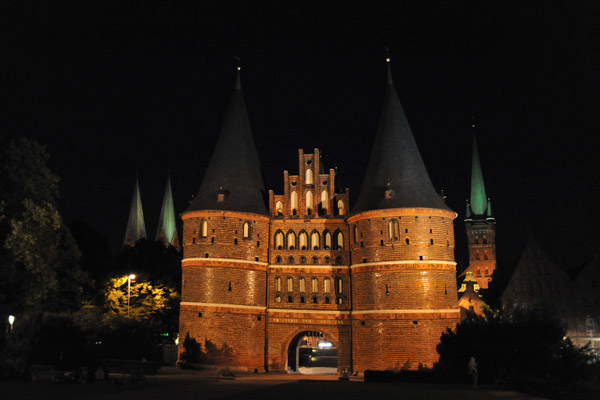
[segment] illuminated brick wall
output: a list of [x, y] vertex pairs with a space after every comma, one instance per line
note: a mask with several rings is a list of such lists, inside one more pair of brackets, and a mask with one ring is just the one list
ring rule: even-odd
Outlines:
[[338, 349], [338, 371], [347, 368], [362, 372], [367, 369], [383, 369], [431, 367], [438, 357], [435, 348], [443, 331], [459, 322], [454, 259], [453, 211], [413, 208], [367, 211], [346, 220], [350, 192], [336, 193], [334, 169], [321, 175], [320, 154], [316, 148], [314, 154], [298, 153], [299, 175], [290, 175], [284, 170], [284, 194], [278, 195], [269, 190], [270, 217], [230, 211], [196, 211], [184, 214], [183, 249], [183, 282], [180, 327], [181, 344], [187, 332], [204, 346], [206, 362], [253, 371], [283, 370], [287, 367], [289, 346], [294, 337], [304, 331], [322, 332]]
[[465, 222], [469, 253], [469, 267], [460, 275], [464, 275], [467, 272], [472, 272], [480, 288], [487, 289], [491, 280], [496, 267], [495, 223], [494, 220], [479, 219]]

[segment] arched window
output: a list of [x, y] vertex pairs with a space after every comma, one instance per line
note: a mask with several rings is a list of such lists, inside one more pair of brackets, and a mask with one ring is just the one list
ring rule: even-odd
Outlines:
[[277, 231], [275, 234], [275, 241], [274, 239], [275, 244], [274, 248], [277, 250], [282, 250], [284, 245], [284, 237], [282, 232], [281, 231]]
[[312, 259], [313, 264], [318, 264], [318, 257], [314, 256]]
[[290, 256], [288, 260], [289, 265], [290, 264], [294, 264], [295, 262], [294, 257], [292, 256]]
[[293, 279], [292, 277], [288, 277], [287, 280], [287, 291], [289, 292], [293, 292]]
[[291, 214], [293, 215], [297, 215], [298, 209], [298, 196], [296, 191], [292, 191], [291, 196]]
[[331, 257], [327, 256], [325, 258], [325, 264], [330, 264], [330, 258]]
[[393, 219], [388, 222], [388, 234], [389, 240], [394, 241], [399, 240], [399, 224], [397, 220]]
[[340, 231], [336, 231], [335, 234], [334, 239], [335, 237], [335, 244], [334, 246], [335, 250], [343, 250], [344, 246], [344, 237], [342, 232]]
[[321, 209], [323, 212], [323, 214], [326, 214], [329, 207], [329, 203], [328, 192], [325, 190], [324, 189], [321, 193], [321, 199], [320, 203]]
[[410, 243], [409, 239], [407, 238], [406, 237], [405, 242], [408, 246]]
[[337, 304], [343, 304], [343, 299], [342, 297], [338, 297], [337, 300]]
[[275, 297], [275, 301], [276, 303], [280, 303], [281, 301], [281, 297], [280, 295], [276, 295]]
[[480, 254], [477, 252], [475, 255], [475, 260], [480, 260]]
[[243, 225], [243, 238], [246, 239], [251, 238], [251, 228], [250, 223], [246, 221]]
[[331, 285], [330, 278], [324, 278], [323, 284], [324, 286], [324, 293], [330, 293], [331, 291]]
[[315, 296], [312, 297], [312, 302], [313, 304], [317, 304], [318, 302], [318, 298]]
[[319, 292], [318, 291], [318, 278], [314, 277], [316, 278], [312, 278], [311, 283], [311, 289], [313, 293]]
[[353, 240], [356, 245], [358, 242], [358, 227], [356, 223], [354, 226], [353, 224]]
[[300, 296], [300, 303], [305, 303], [305, 299], [304, 296]]
[[305, 173], [305, 184], [310, 185], [314, 184], [313, 183], [313, 173], [311, 169], [307, 169]]
[[289, 231], [287, 235], [287, 249], [290, 250], [294, 250], [296, 247], [296, 237], [294, 232], [293, 231]]
[[288, 296], [288, 303], [293, 303], [293, 296]]
[[318, 232], [317, 231], [313, 231], [311, 234], [311, 248], [314, 250], [318, 250], [320, 247], [320, 237]]
[[299, 292], [304, 293], [306, 289], [305, 277], [300, 277], [299, 280]]
[[276, 208], [276, 214], [279, 216], [283, 215], [283, 205], [281, 201], [277, 201], [275, 208]]
[[282, 258], [281, 256], [277, 256], [276, 259], [276, 263], [280, 263], [282, 262]]
[[325, 230], [323, 234], [324, 238], [324, 249], [329, 250], [331, 249], [332, 245], [332, 237], [331, 233], [327, 230]]
[[338, 215], [343, 216], [341, 215], [345, 215], [345, 209], [344, 204], [342, 200], [338, 200], [337, 205]]
[[282, 287], [281, 277], [276, 277], [275, 280], [275, 290], [276, 292], [280, 292]]
[[305, 231], [301, 231], [299, 234], [299, 248], [303, 250], [306, 250], [308, 245], [308, 236], [306, 232]]
[[342, 278], [338, 277], [337, 276], [335, 280], [336, 292], [337, 294], [341, 294], [343, 291], [343, 282]]
[[301, 256], [300, 261], [301, 264], [306, 264], [306, 258], [305, 256]]
[[330, 304], [330, 298], [329, 297], [325, 297], [325, 304]]
[[434, 245], [434, 240], [432, 239], [430, 239], [430, 245]]
[[308, 215], [312, 215], [313, 205], [313, 194], [311, 191], [307, 191], [309, 192], [306, 192], [306, 212]]
[[343, 264], [343, 258], [341, 256], [337, 256], [335, 262], [337, 262], [335, 263], [339, 265]]
[[202, 219], [200, 223], [200, 237], [207, 237], [208, 229], [208, 225], [206, 220], [204, 219]]

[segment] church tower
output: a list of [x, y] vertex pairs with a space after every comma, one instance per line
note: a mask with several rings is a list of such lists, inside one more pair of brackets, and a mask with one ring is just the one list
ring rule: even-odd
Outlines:
[[467, 272], [471, 272], [475, 278], [479, 287], [483, 289], [487, 289], [492, 279], [492, 275], [496, 268], [495, 225], [495, 220], [492, 215], [491, 202], [487, 197], [484, 184], [482, 171], [479, 158], [477, 145], [475, 135], [473, 137], [471, 188], [470, 201], [467, 199], [466, 210], [465, 225], [468, 242], [469, 254], [469, 265], [467, 269], [461, 273], [461, 276], [465, 276]]
[[144, 217], [141, 200], [138, 178], [136, 173], [136, 178], [133, 197], [130, 210], [123, 246], [134, 246], [138, 240], [146, 238], [146, 231]]
[[419, 152], [393, 83], [389, 58], [387, 58], [388, 77], [381, 116], [362, 190], [348, 220], [350, 231], [352, 291], [352, 343], [353, 367], [355, 371], [391, 369], [416, 369], [420, 367], [432, 367], [438, 358], [436, 347], [442, 332], [455, 326], [460, 321], [460, 312], [457, 305], [456, 266], [454, 259], [454, 245], [453, 222], [457, 214], [449, 209], [433, 187]]
[[168, 175], [167, 182], [159, 219], [157, 231], [155, 240], [161, 240], [166, 247], [170, 245], [180, 250], [180, 245], [176, 227], [175, 213], [174, 209], [172, 192], [171, 187], [170, 174]]
[[187, 210], [180, 215], [183, 221], [182, 299], [180, 307], [180, 334], [183, 340], [188, 335], [200, 343], [203, 363], [232, 366], [243, 366], [253, 371], [265, 371], [266, 285], [269, 231], [269, 217], [265, 202], [265, 191], [258, 157], [247, 114], [240, 81], [239, 66], [236, 84], [217, 143], [199, 191]]

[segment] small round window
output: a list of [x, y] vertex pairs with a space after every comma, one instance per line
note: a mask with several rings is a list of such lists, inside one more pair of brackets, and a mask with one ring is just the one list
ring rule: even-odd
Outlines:
[[324, 186], [325, 186], [329, 183], [327, 181], [323, 181], [322, 184]]
[[307, 165], [311, 165], [312, 164], [312, 160], [307, 160], [306, 163]]
[[290, 182], [291, 186], [296, 186], [296, 182], [295, 181], [291, 181], [293, 182]]

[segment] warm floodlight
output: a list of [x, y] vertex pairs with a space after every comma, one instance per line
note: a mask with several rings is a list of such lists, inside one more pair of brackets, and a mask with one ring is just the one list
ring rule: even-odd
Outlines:
[[15, 320], [15, 316], [13, 315], [9, 315], [8, 317], [8, 321], [10, 325], [10, 329], [12, 332], [14, 322]]
[[319, 342], [318, 345], [319, 348], [330, 348], [332, 347], [332, 343], [330, 342]]
[[134, 274], [130, 274], [128, 277], [127, 281], [128, 283], [128, 294], [127, 311], [127, 315], [129, 318], [130, 314], [130, 290], [131, 282], [133, 279], [134, 281], [136, 276]]

